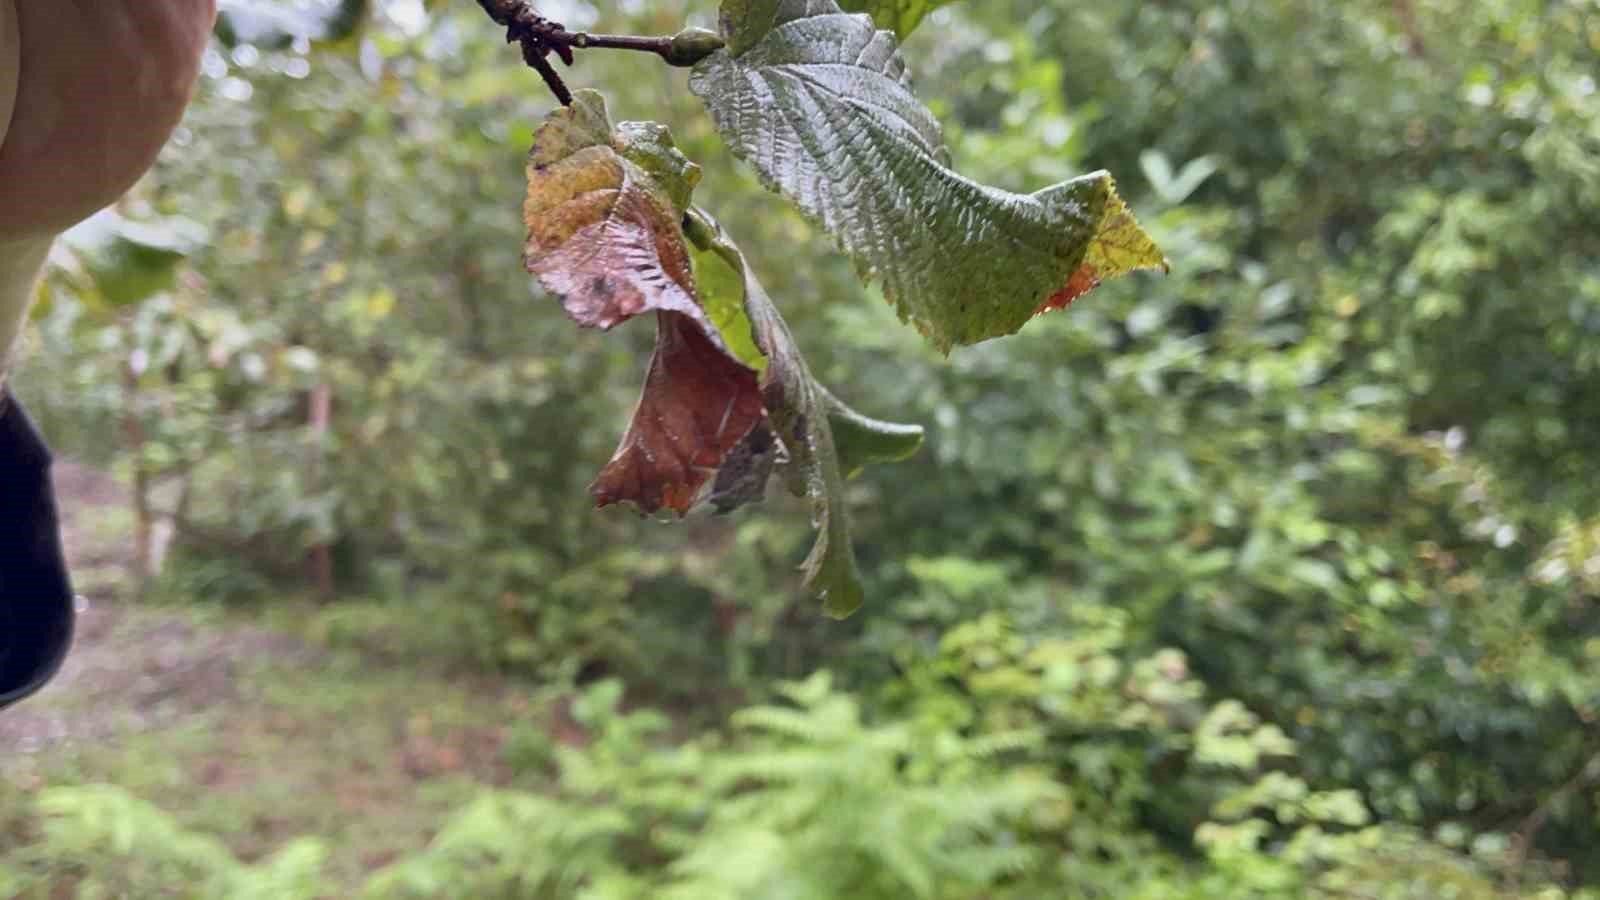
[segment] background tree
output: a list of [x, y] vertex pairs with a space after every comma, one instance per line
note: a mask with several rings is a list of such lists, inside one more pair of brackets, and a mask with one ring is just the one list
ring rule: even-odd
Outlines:
[[[613, 119], [659, 119], [705, 174], [696, 190], [782, 308], [814, 374], [870, 414], [926, 423], [923, 451], [847, 484], [868, 609], [842, 625], [824, 619], [791, 572], [812, 539], [799, 500], [665, 530], [621, 511], [591, 512], [585, 487], [613, 450], [653, 339], [637, 326], [603, 337], [576, 330], [521, 270], [523, 152], [554, 104], [478, 9], [387, 4], [342, 46], [241, 44], [209, 58], [203, 100], [130, 218], [183, 212], [206, 230], [167, 291], [118, 307], [90, 249], [64, 266], [38, 338], [50, 346], [19, 384], [62, 445], [89, 459], [144, 468], [179, 537], [157, 594], [256, 608], [304, 585], [308, 549], [329, 546], [337, 596], [309, 628], [332, 643], [463, 659], [552, 683], [609, 676], [576, 706], [587, 747], [552, 745], [536, 721], [511, 757], [535, 793], [491, 793], [370, 889], [427, 896], [480, 876], [510, 896], [749, 896], [782, 882], [797, 896], [1033, 896], [1066, 884], [1080, 896], [1508, 896], [1594, 888], [1600, 745], [1596, 730], [1600, 521], [1590, 469], [1600, 307], [1600, 106], [1592, 70], [1600, 19], [1577, 0], [1481, 2], [1046, 4], [998, 1], [937, 8], [904, 43], [919, 92], [943, 124], [954, 170], [1020, 195], [1104, 165], [1172, 263], [1170, 277], [1120, 281], [1010, 337], [943, 355], [898, 318], [824, 235], [763, 190], [718, 138], [684, 76], [633, 54], [586, 53], [572, 81], [603, 89]], [[542, 3], [541, 13], [577, 28], [655, 35], [717, 23], [710, 4], [659, 2], [639, 10]], [[129, 413], [143, 428], [137, 454], [88, 439]], [[59, 823], [91, 823], [93, 797], [60, 795]], [[620, 704], [621, 683], [632, 703], [704, 712], [668, 720]]]

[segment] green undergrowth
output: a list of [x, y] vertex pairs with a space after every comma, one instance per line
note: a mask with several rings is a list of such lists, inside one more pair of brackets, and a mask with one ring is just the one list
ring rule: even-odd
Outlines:
[[[714, 898], [1335, 897], [1571, 898], [1530, 867], [1520, 868], [1505, 839], [1462, 843], [1377, 822], [1357, 792], [1316, 788], [1300, 777], [1296, 742], [1234, 700], [1210, 697], [1178, 650], [1145, 653], [1129, 645], [1124, 614], [1092, 605], [1079, 608], [1071, 637], [1030, 639], [997, 613], [950, 631], [932, 656], [866, 694], [852, 692], [825, 671], [775, 688], [716, 727], [696, 733], [613, 678], [580, 687], [500, 680], [340, 646], [325, 633], [326, 614], [280, 605], [274, 627], [236, 612], [196, 617], [159, 608], [118, 611], [114, 623], [91, 621], [74, 671], [23, 711], [50, 724], [43, 749], [4, 760], [0, 782], [0, 895], [11, 897], [341, 897]], [[115, 657], [120, 678], [101, 681], [96, 668]]]
[[[86, 624], [91, 640], [57, 686], [8, 714], [0, 735], [31, 750], [0, 757], [0, 896], [241, 896], [235, 870], [265, 873], [286, 853], [296, 866], [315, 857], [320, 895], [339, 896], [377, 867], [424, 846], [444, 818], [486, 785], [510, 779], [500, 753], [510, 723], [537, 719], [532, 692], [474, 678], [445, 677], [427, 665], [304, 644], [290, 633], [205, 607], [119, 610], [103, 631], [93, 611]], [[305, 836], [313, 836], [317, 853], [302, 857]], [[271, 891], [253, 896], [294, 896]]]

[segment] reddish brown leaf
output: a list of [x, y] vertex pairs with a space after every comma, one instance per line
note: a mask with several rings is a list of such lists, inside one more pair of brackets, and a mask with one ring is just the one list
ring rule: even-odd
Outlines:
[[628, 500], [649, 515], [665, 507], [686, 515], [726, 457], [766, 416], [756, 372], [733, 359], [711, 341], [700, 325], [685, 315], [662, 311], [657, 318], [657, 344], [634, 419], [614, 456], [590, 488], [600, 507]]

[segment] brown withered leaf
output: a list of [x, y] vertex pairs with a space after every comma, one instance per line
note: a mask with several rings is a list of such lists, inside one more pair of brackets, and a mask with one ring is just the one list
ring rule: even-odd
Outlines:
[[665, 507], [684, 515], [700, 498], [701, 490], [723, 465], [726, 458], [766, 417], [756, 373], [715, 346], [696, 322], [678, 313], [658, 313], [657, 343], [638, 408], [618, 450], [590, 489], [601, 507], [628, 500], [648, 514]]
[[764, 421], [750, 431], [743, 441], [728, 454], [717, 476], [707, 500], [719, 513], [726, 514], [750, 504], [760, 502], [765, 496], [768, 483], [778, 467], [789, 463], [787, 449], [772, 430], [770, 421]]

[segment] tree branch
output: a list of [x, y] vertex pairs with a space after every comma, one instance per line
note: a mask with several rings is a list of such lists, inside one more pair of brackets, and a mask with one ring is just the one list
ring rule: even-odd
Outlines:
[[722, 39], [714, 34], [696, 29], [689, 29], [670, 37], [655, 37], [620, 35], [593, 35], [583, 32], [570, 32], [561, 24], [538, 15], [528, 0], [478, 0], [479, 5], [493, 21], [507, 29], [507, 42], [521, 44], [525, 62], [542, 76], [550, 90], [562, 105], [571, 106], [572, 94], [548, 58], [552, 52], [569, 67], [575, 62], [574, 49], [613, 49], [654, 53], [673, 66], [691, 66], [723, 45]]
[[1538, 834], [1553, 813], [1556, 806], [1564, 803], [1576, 793], [1600, 783], [1600, 752], [1596, 752], [1580, 769], [1521, 821], [1511, 838], [1511, 854], [1514, 864], [1507, 867], [1508, 873], [1520, 872], [1523, 863], [1530, 854]]

